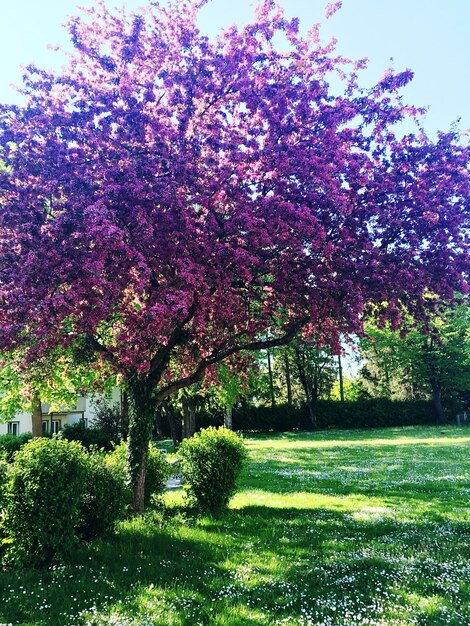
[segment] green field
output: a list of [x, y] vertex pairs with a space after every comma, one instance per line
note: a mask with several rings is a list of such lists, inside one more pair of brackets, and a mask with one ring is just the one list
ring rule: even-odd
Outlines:
[[156, 509], [139, 518], [122, 524], [112, 541], [92, 544], [75, 556], [74, 563], [44, 571], [0, 572], [0, 624], [78, 626], [108, 624], [132, 626], [169, 625], [284, 625], [342, 626], [375, 625], [468, 626], [470, 622], [470, 429], [429, 427], [273, 435], [246, 438], [251, 458], [242, 478], [240, 490], [227, 514], [217, 519], [192, 517], [184, 508], [181, 491], [167, 493], [167, 514]]

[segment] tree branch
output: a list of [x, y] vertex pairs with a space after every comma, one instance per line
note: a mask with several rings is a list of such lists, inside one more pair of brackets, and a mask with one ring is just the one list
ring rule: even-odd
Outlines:
[[160, 390], [156, 395], [157, 402], [160, 402], [173, 394], [177, 391], [193, 384], [202, 379], [208, 367], [223, 360], [236, 353], [242, 351], [253, 351], [288, 344], [300, 329], [308, 322], [309, 318], [305, 317], [300, 320], [286, 325], [283, 336], [271, 339], [252, 341], [225, 348], [222, 346], [217, 347], [210, 355], [202, 359], [193, 372], [189, 375], [173, 382]]
[[97, 338], [92, 335], [86, 335], [86, 340], [92, 350], [102, 355], [106, 360], [111, 362], [115, 365], [118, 365], [118, 361], [113, 353], [105, 346], [99, 342]]
[[156, 383], [159, 379], [168, 362], [171, 352], [180, 340], [183, 333], [183, 328], [193, 318], [195, 311], [195, 302], [189, 308], [186, 316], [174, 329], [170, 335], [166, 344], [160, 348], [154, 356], [151, 361], [148, 378]]

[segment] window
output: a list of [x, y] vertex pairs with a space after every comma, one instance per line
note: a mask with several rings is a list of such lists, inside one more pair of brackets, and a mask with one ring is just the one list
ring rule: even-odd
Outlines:
[[49, 431], [49, 422], [47, 421], [43, 421], [42, 424], [42, 431], [43, 435], [46, 435]]
[[54, 435], [54, 433], [58, 433], [61, 429], [61, 420], [52, 420], [52, 431], [51, 431]]
[[11, 434], [16, 436], [19, 435], [19, 427], [20, 423], [16, 421], [17, 422], [9, 422], [7, 426], [7, 430], [8, 434]]

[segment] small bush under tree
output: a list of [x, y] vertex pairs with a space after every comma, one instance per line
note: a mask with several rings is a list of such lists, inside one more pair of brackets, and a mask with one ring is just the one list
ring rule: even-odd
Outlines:
[[78, 442], [69, 442], [61, 438], [36, 438], [25, 445], [16, 453], [13, 465], [8, 473], [3, 524], [3, 531], [8, 543], [6, 554], [7, 560], [22, 564], [44, 565], [68, 556], [77, 542], [75, 530], [80, 518], [80, 507], [85, 489], [86, 460], [83, 448]]
[[190, 501], [196, 503], [201, 509], [210, 513], [217, 513], [226, 508], [230, 499], [235, 493], [237, 480], [247, 455], [243, 440], [239, 435], [227, 429], [210, 427], [195, 434], [192, 438], [184, 440], [180, 447], [179, 452], [182, 459], [182, 470], [184, 478], [188, 485], [188, 496]]

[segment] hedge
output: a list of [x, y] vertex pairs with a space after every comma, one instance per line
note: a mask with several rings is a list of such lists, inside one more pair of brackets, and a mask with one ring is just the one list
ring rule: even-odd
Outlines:
[[[433, 424], [437, 424], [437, 414], [431, 401], [393, 401], [386, 399], [368, 399], [355, 401], [345, 401], [321, 400], [316, 403], [314, 410], [316, 418], [316, 429], [342, 428], [346, 429]], [[236, 408], [233, 413], [233, 426], [235, 430], [244, 431], [272, 431], [311, 430], [314, 426], [311, 421], [306, 406], [296, 407], [284, 404], [273, 407], [250, 407]]]

